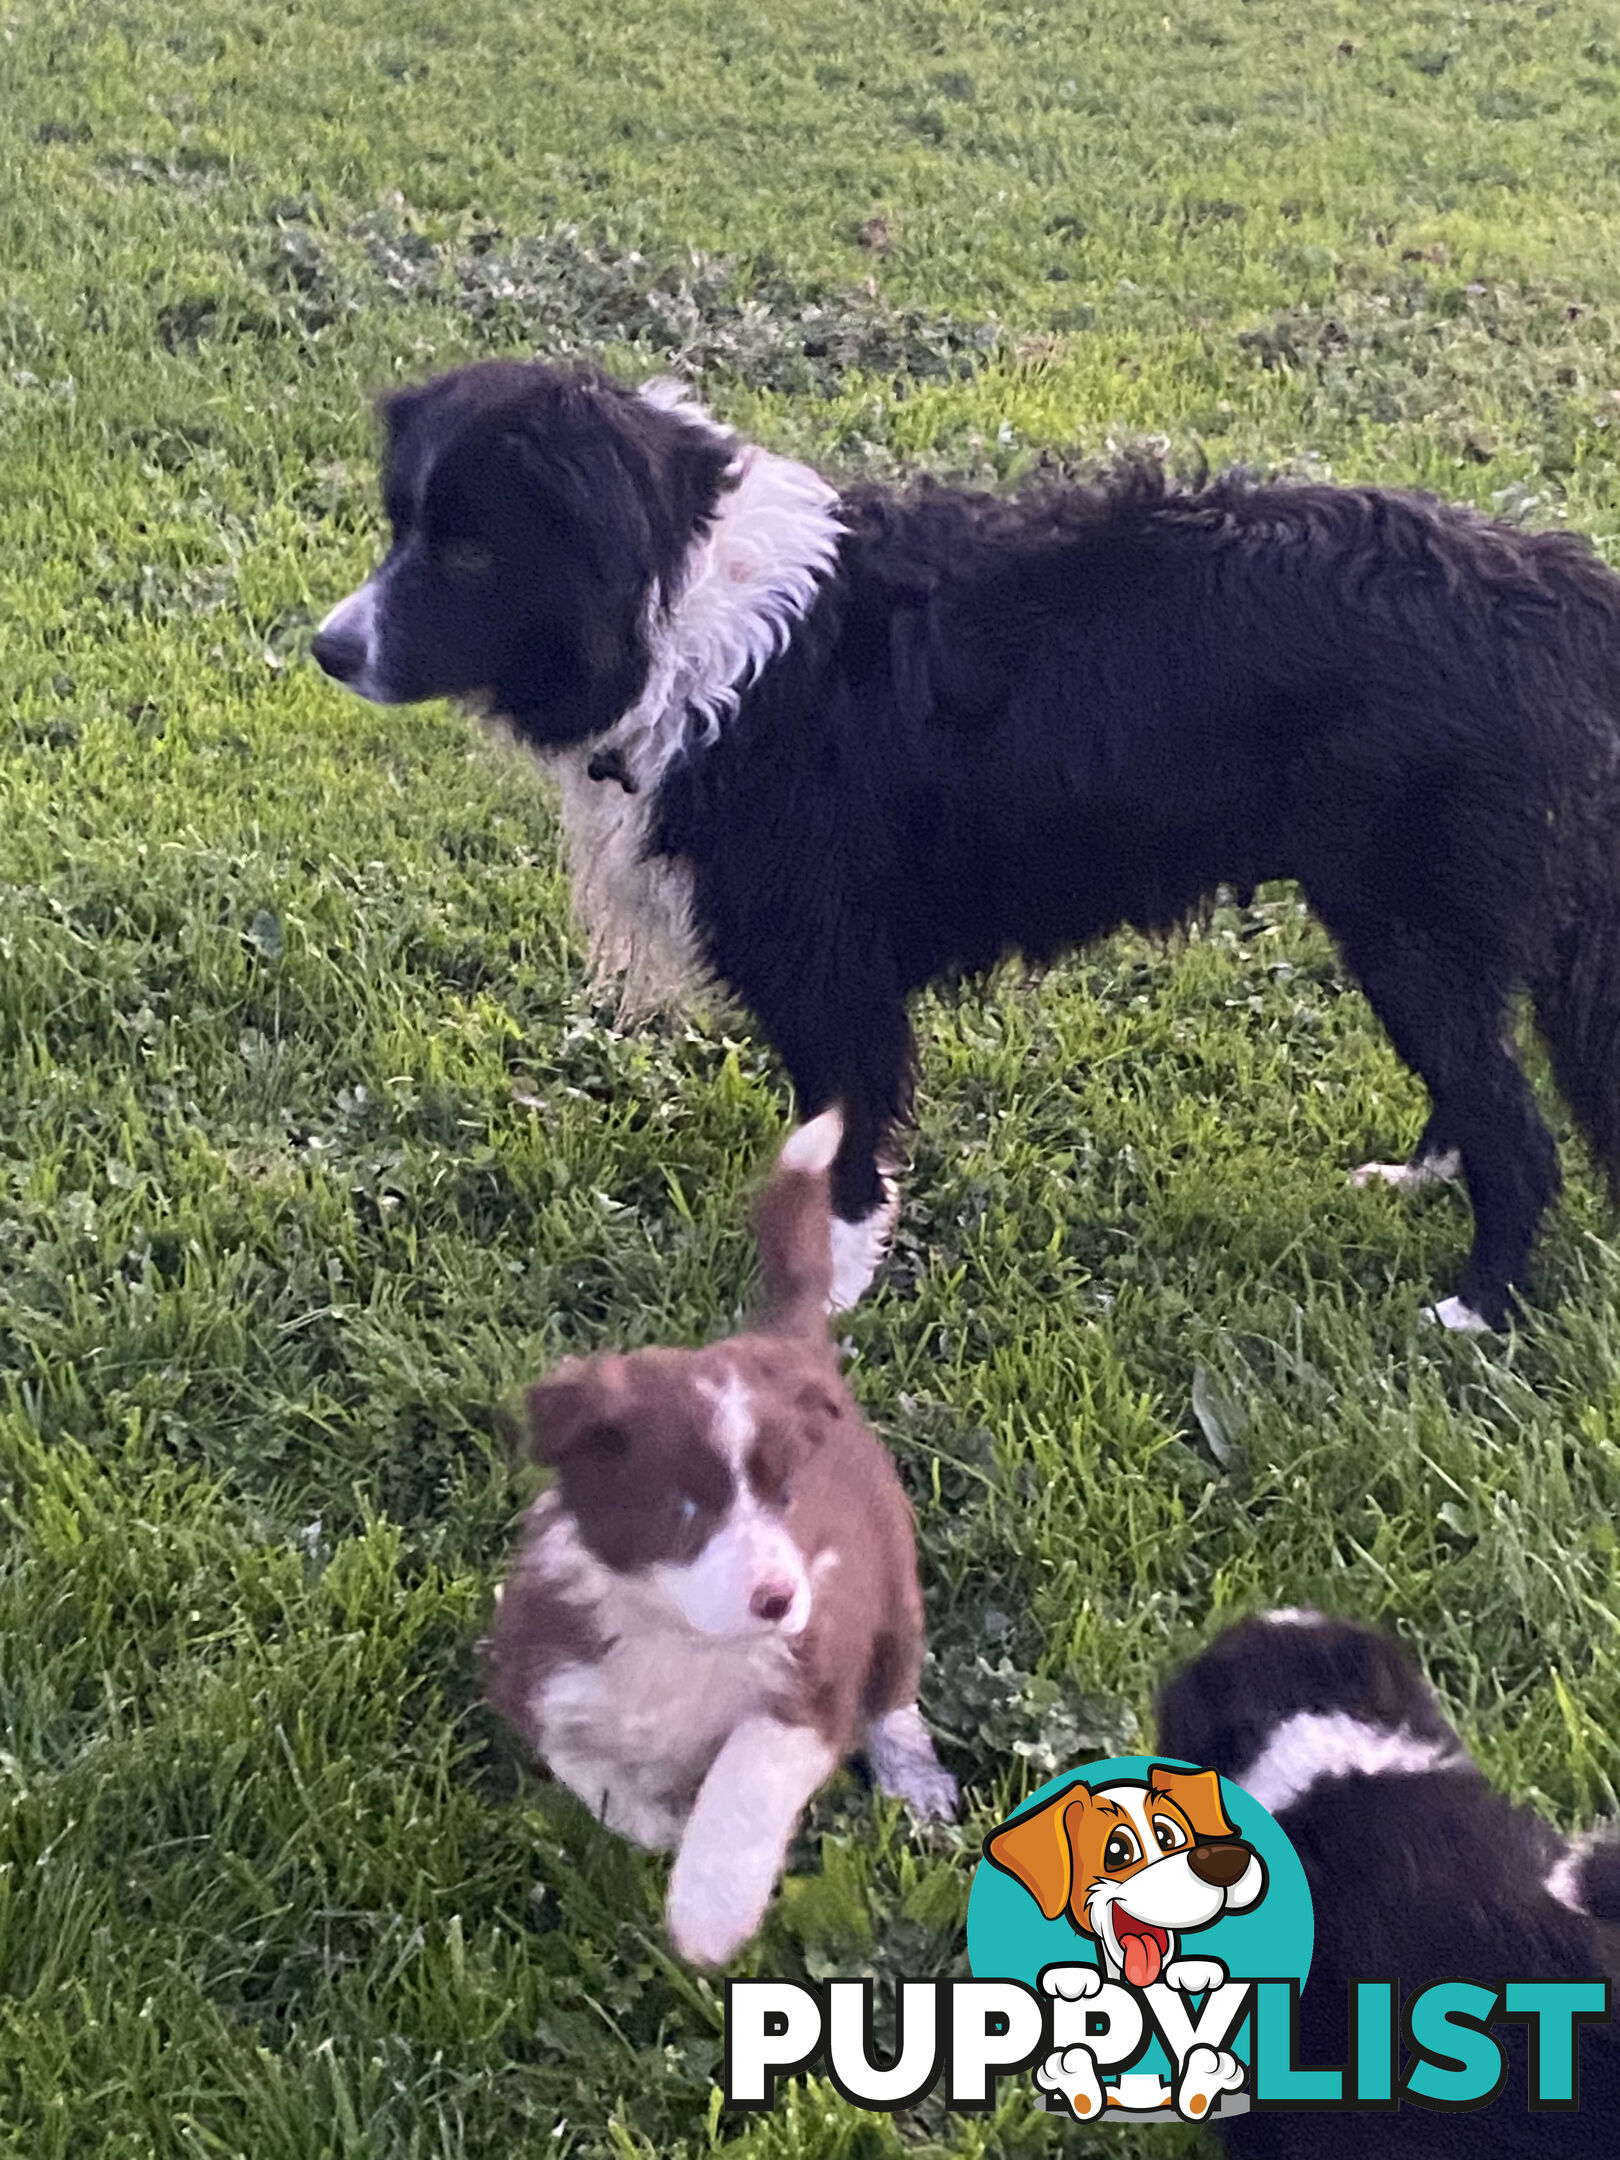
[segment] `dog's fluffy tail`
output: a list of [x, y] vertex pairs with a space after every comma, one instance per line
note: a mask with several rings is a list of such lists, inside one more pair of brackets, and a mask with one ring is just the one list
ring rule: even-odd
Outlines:
[[1553, 961], [1532, 985], [1535, 1009], [1557, 1083], [1607, 1178], [1611, 1194], [1620, 1206], [1620, 837], [1606, 837], [1590, 877], [1583, 880], [1579, 916], [1559, 938]]
[[761, 1318], [766, 1325], [790, 1332], [824, 1334], [832, 1279], [830, 1170], [842, 1139], [843, 1121], [839, 1110], [832, 1107], [797, 1129], [782, 1147], [774, 1171], [758, 1197], [754, 1215], [764, 1293]]

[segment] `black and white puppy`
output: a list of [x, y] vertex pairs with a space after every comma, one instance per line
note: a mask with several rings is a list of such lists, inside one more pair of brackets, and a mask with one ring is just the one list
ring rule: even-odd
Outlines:
[[841, 1100], [847, 1128], [834, 1179], [837, 1300], [853, 1301], [876, 1269], [893, 1214], [892, 1139], [911, 1102], [910, 994], [1020, 951], [1040, 963], [1124, 923], [1168, 928], [1221, 883], [1297, 878], [1403, 1056], [1428, 1084], [1434, 1111], [1410, 1163], [1365, 1169], [1409, 1185], [1462, 1171], [1476, 1212], [1473, 1254], [1439, 1318], [1458, 1329], [1503, 1325], [1559, 1179], [1556, 1151], [1513, 1051], [1506, 1015], [1516, 990], [1530, 991], [1560, 1085], [1604, 1168], [1620, 1176], [1620, 581], [1571, 536], [1511, 530], [1427, 499], [1370, 489], [1217, 483], [1185, 493], [1138, 465], [1092, 488], [1051, 487], [1010, 499], [937, 489], [836, 491], [811, 469], [738, 439], [667, 383], [632, 391], [590, 374], [496, 361], [386, 399], [388, 558], [322, 625], [313, 652], [326, 672], [378, 703], [461, 696], [503, 720], [558, 776], [576, 900], [600, 962], [627, 975], [632, 1002], [717, 979], [749, 1010], [786, 1065], [805, 1116]]
[[[1349, 1989], [1356, 1978], [1397, 1977], [1406, 1996], [1437, 1980], [1620, 1980], [1620, 1845], [1613, 1838], [1569, 1840], [1492, 1790], [1406, 1654], [1373, 1629], [1286, 1610], [1239, 1623], [1170, 1682], [1158, 1706], [1161, 1750], [1225, 1774], [1279, 1820], [1309, 1879], [1317, 1928], [1311, 1970], [1300, 2001], [1299, 2060], [1308, 2067], [1347, 2062]], [[1250, 2114], [1221, 2127], [1231, 2151], [1245, 2160], [1352, 2160], [1391, 2153], [1483, 2160], [1521, 2154], [1612, 2155], [1620, 2151], [1620, 2032], [1612, 2021], [1580, 2028], [1578, 2111], [1534, 2114], [1528, 2110], [1523, 2026], [1492, 2026], [1508, 2057], [1508, 2075], [1496, 2100], [1476, 2112], [1441, 2114], [1405, 2103], [1396, 2114]]]

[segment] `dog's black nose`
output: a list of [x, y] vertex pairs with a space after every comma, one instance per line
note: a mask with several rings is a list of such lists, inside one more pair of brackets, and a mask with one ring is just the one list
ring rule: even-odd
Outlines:
[[346, 685], [355, 681], [364, 670], [368, 655], [367, 640], [351, 632], [322, 630], [312, 639], [311, 652], [318, 665], [332, 678]]
[[1238, 1882], [1247, 1869], [1250, 1858], [1249, 1848], [1240, 1842], [1232, 1841], [1195, 1846], [1188, 1854], [1188, 1866], [1198, 1879], [1214, 1887], [1229, 1888]]

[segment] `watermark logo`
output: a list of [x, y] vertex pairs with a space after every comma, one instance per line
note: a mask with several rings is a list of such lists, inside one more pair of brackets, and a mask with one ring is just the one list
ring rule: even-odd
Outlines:
[[1046, 1784], [988, 1836], [972, 1885], [966, 1922], [971, 1979], [899, 1980], [889, 2018], [880, 2019], [872, 1980], [727, 1982], [721, 2097], [732, 2110], [769, 2110], [781, 2078], [819, 2067], [847, 2101], [877, 2112], [910, 2108], [931, 2091], [956, 2113], [990, 2110], [999, 2080], [1032, 2076], [1048, 2110], [1085, 2123], [1212, 2123], [1246, 2113], [1480, 2109], [1505, 2095], [1509, 2060], [1498, 2029], [1523, 2024], [1527, 2087], [1516, 2103], [1534, 2114], [1578, 2109], [1581, 2028], [1610, 2019], [1610, 1988], [1604, 1979], [1443, 1979], [1406, 1987], [1369, 1944], [1367, 1975], [1344, 1980], [1348, 2057], [1337, 2064], [1300, 2061], [1300, 1994], [1310, 1972], [1316, 1925], [1305, 1872], [1284, 1831], [1250, 1795], [1211, 1769], [1159, 1756], [1101, 1761]]
[[1309, 1969], [1315, 1924], [1305, 1874], [1284, 1833], [1263, 1808], [1212, 1770], [1143, 1756], [1102, 1761], [1046, 1785], [987, 1838], [968, 1907], [968, 1949], [973, 1975], [1020, 1980], [1046, 1999], [1049, 2044], [1034, 2073], [1050, 2109], [1083, 2120], [1214, 2122], [1249, 2109], [1257, 1983], [1303, 1984]]

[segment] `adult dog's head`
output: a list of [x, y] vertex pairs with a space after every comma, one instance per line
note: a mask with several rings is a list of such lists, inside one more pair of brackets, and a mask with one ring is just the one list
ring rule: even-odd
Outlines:
[[1249, 1909], [1263, 1896], [1267, 1879], [1264, 1864], [1226, 1816], [1216, 1772], [1155, 1765], [1144, 1782], [1127, 1781], [1094, 1790], [1082, 1783], [1064, 1790], [1043, 1806], [1002, 1826], [986, 1841], [986, 1856], [1028, 1890], [1048, 1920], [1066, 1912], [1073, 1927], [1097, 1941], [1105, 1970], [1140, 1988], [1152, 1985], [1176, 1954], [1179, 1936], [1210, 1925], [1226, 1912]]
[[393, 542], [380, 568], [322, 622], [312, 652], [326, 673], [376, 704], [404, 704], [437, 697], [465, 698], [504, 721], [536, 748], [576, 743], [608, 728], [637, 701], [647, 680], [652, 619], [671, 596], [689, 549], [715, 512], [734, 456], [733, 439], [673, 393], [630, 392], [597, 375], [517, 362], [490, 362], [384, 397], [384, 496]]

